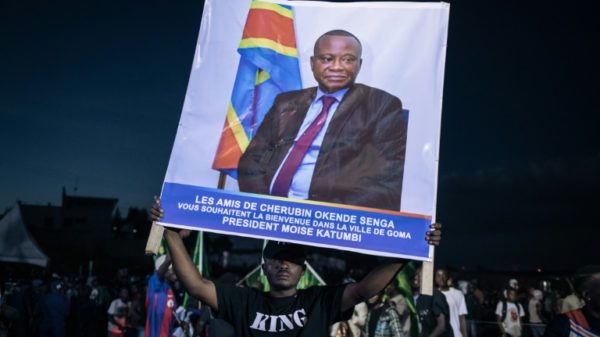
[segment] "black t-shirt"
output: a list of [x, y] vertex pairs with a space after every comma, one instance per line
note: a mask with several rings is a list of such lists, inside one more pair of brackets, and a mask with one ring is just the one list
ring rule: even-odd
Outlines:
[[[556, 316], [548, 325], [545, 330], [543, 337], [566, 337], [570, 336], [571, 329], [570, 324], [570, 320], [565, 314], [561, 314]], [[600, 319], [595, 318], [587, 313], [584, 309], [582, 311], [590, 327], [590, 332], [600, 337]]]
[[341, 303], [344, 286], [335, 286], [313, 287], [303, 290], [299, 290], [296, 296], [281, 298], [274, 298], [265, 293], [252, 288], [243, 288], [215, 283], [216, 287], [219, 310], [216, 317], [226, 320], [234, 327], [236, 337], [305, 337], [328, 336], [330, 325], [338, 321], [350, 319], [353, 309], [348, 310], [341, 314]]
[[236, 337], [235, 332], [232, 326], [227, 321], [220, 319], [215, 318], [211, 319], [208, 328], [208, 336], [229, 337]]
[[440, 337], [453, 337], [453, 331], [449, 319], [449, 307], [446, 299], [443, 293], [434, 289], [433, 296], [423, 295], [419, 295], [416, 302], [416, 308], [421, 330], [419, 336], [426, 337], [430, 335], [437, 325], [437, 318], [440, 314], [444, 314], [445, 318], [445, 325], [446, 327], [445, 332], [440, 335]]

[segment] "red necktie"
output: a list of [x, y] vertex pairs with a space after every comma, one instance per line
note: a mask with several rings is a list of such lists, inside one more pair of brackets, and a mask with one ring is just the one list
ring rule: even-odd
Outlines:
[[327, 119], [328, 111], [331, 106], [336, 100], [333, 96], [324, 96], [321, 98], [322, 102], [322, 109], [315, 119], [298, 139], [283, 164], [274, 182], [271, 195], [287, 197], [292, 180], [308, 149], [316, 136], [322, 128]]

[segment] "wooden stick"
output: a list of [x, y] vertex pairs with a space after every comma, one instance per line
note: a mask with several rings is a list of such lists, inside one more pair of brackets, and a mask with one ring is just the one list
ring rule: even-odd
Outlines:
[[[145, 255], [157, 255], [163, 235], [164, 227], [157, 224], [153, 221], [152, 225], [147, 242], [145, 250]], [[227, 175], [221, 172], [219, 175], [218, 185], [217, 188], [220, 189], [224, 189], [226, 181]]]
[[433, 296], [434, 270], [434, 258], [435, 248], [432, 247], [432, 262], [423, 262], [422, 266], [421, 289], [421, 294], [426, 295]]
[[145, 255], [155, 255], [158, 253], [163, 235], [164, 227], [157, 224], [153, 221], [152, 225], [147, 242], [145, 250]]

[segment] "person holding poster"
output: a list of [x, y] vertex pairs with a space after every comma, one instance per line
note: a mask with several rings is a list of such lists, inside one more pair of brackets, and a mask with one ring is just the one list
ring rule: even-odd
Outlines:
[[310, 60], [312, 72], [318, 83], [317, 87], [282, 93], [277, 98], [240, 160], [237, 173], [240, 191], [254, 193], [400, 211], [407, 131], [407, 122], [404, 116], [400, 99], [382, 90], [355, 83], [362, 64], [362, 46], [358, 38], [345, 30], [332, 30], [320, 36], [315, 43], [313, 55]]
[[[165, 228], [164, 237], [170, 252], [175, 272], [190, 294], [209, 306], [217, 313], [217, 317], [227, 320], [234, 326], [236, 336], [284, 336], [289, 337], [312, 336], [327, 336], [330, 325], [338, 321], [349, 319], [355, 304], [362, 302], [383, 290], [405, 264], [405, 260], [396, 259], [374, 268], [362, 281], [337, 286], [315, 286], [302, 290], [297, 290], [297, 285], [305, 269], [306, 254], [303, 246], [282, 242], [269, 241], [263, 251], [264, 263], [262, 267], [270, 285], [270, 292], [264, 292], [251, 288], [243, 288], [224, 285], [204, 278], [193, 263], [179, 234], [174, 230]], [[439, 245], [441, 238], [441, 224], [432, 224], [425, 238], [430, 245]], [[151, 210], [153, 221], [158, 221], [165, 215], [157, 199]]]

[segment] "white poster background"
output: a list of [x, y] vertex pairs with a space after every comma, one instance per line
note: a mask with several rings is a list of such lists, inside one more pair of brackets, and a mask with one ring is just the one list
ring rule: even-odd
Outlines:
[[[363, 63], [357, 81], [389, 92], [402, 100], [404, 109], [409, 109], [408, 135], [402, 196], [401, 211], [435, 217], [435, 211], [444, 68], [449, 14], [449, 3], [376, 2], [372, 3], [347, 3], [268, 1], [293, 6], [296, 35], [302, 76], [303, 88], [317, 85], [309, 68], [315, 40], [324, 32], [334, 29], [344, 29], [356, 35], [363, 44]], [[216, 188], [219, 173], [211, 168], [220, 137], [239, 61], [238, 47], [251, 0], [206, 0], [199, 36], [184, 105], [165, 180], [167, 182]], [[237, 182], [229, 177], [225, 188], [237, 192]]]

